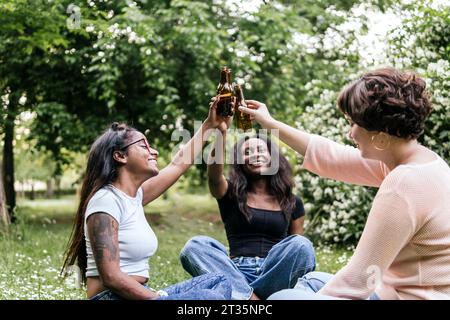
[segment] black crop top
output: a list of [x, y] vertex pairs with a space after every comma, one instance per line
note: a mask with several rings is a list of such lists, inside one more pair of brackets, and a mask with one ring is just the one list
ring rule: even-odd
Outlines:
[[[231, 183], [228, 179], [228, 188], [226, 194], [222, 198], [217, 200], [222, 220], [225, 226], [225, 229], [229, 244], [231, 257], [243, 256], [250, 257], [266, 257], [270, 249], [276, 244], [288, 236], [290, 221], [287, 222], [282, 211], [276, 211], [249, 207], [250, 223], [240, 210], [236, 201], [231, 198], [231, 193], [232, 187]], [[296, 220], [305, 214], [303, 204], [300, 198], [296, 196], [296, 204], [291, 216], [291, 220]]]

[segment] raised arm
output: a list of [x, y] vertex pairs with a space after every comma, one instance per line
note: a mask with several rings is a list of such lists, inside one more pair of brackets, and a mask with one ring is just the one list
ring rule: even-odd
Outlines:
[[208, 118], [203, 123], [200, 129], [195, 134], [176, 154], [169, 165], [162, 169], [158, 175], [149, 179], [143, 183], [143, 205], [145, 205], [157, 198], [176, 182], [187, 170], [192, 164], [197, 155], [201, 152], [206, 141], [214, 129], [218, 127], [222, 122], [226, 120], [221, 117], [216, 116], [216, 111], [218, 99], [216, 96], [211, 103]]
[[275, 129], [279, 130], [279, 138], [287, 144], [293, 149], [299, 153], [304, 156], [311, 136], [309, 133], [296, 129], [288, 125], [274, 119], [270, 114], [265, 104], [254, 100], [246, 100], [248, 108], [243, 107], [239, 107], [239, 109], [246, 113], [250, 114], [251, 118], [260, 123], [262, 127], [269, 130], [271, 129]]
[[144, 288], [140, 283], [120, 270], [120, 261], [118, 239], [118, 223], [112, 216], [106, 213], [99, 212], [91, 214], [87, 219], [87, 229], [96, 265], [102, 282], [105, 287], [113, 291], [126, 299], [155, 299], [160, 296], [156, 293]]
[[226, 130], [217, 133], [214, 147], [213, 147], [209, 156], [207, 169], [208, 175], [208, 184], [211, 195], [217, 199], [222, 198], [226, 193], [228, 187], [228, 183], [223, 173], [224, 169], [225, 154], [226, 138]]
[[295, 150], [305, 157], [304, 163], [304, 168], [312, 172], [321, 176], [349, 183], [367, 186], [379, 187], [389, 170], [383, 163], [379, 161], [362, 158], [358, 149], [352, 147], [339, 144], [328, 139], [299, 130], [272, 118], [265, 104], [252, 100], [246, 100], [249, 108], [239, 107], [244, 112], [250, 114], [253, 119], [259, 123], [266, 129], [275, 129], [279, 130], [279, 138]]

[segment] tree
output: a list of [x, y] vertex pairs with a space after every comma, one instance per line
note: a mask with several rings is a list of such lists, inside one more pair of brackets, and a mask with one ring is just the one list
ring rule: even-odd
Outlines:
[[450, 8], [448, 4], [430, 1], [418, 1], [413, 7], [411, 4], [393, 7], [398, 12], [403, 12], [405, 17], [401, 27], [391, 32], [390, 39], [390, 59], [392, 63], [400, 68], [415, 70], [426, 79], [428, 89], [431, 95], [431, 99], [434, 109], [427, 121], [424, 134], [421, 138], [423, 143], [435, 151], [446, 160], [450, 161], [450, 84], [449, 80], [450, 74], [450, 24]]
[[[35, 146], [37, 140], [30, 135], [29, 125], [34, 119], [23, 119], [19, 116], [19, 120], [16, 126], [16, 130], [17, 134], [15, 138], [15, 166], [16, 164], [15, 177], [15, 181], [22, 183], [23, 186], [27, 185], [31, 185], [30, 199], [33, 200], [35, 196], [34, 189], [36, 182], [41, 181], [45, 181], [51, 190], [47, 190], [47, 193], [52, 192], [53, 182], [56, 173], [55, 162], [49, 152], [44, 150], [38, 150]], [[47, 196], [52, 196], [52, 194], [47, 194]]]
[[[319, 42], [318, 50], [322, 52], [325, 61], [334, 65], [334, 74], [314, 79], [305, 86], [307, 93], [303, 100], [309, 102], [297, 123], [298, 127], [342, 143], [352, 144], [345, 136], [348, 126], [335, 104], [339, 91], [343, 84], [360, 76], [365, 70], [388, 64], [401, 69], [412, 69], [424, 77], [428, 84], [435, 109], [431, 114], [426, 125], [425, 133], [422, 137], [423, 143], [438, 153], [447, 161], [450, 157], [450, 136], [449, 131], [450, 108], [448, 92], [449, 66], [449, 9], [447, 4], [434, 5], [432, 0], [411, 4], [391, 4], [384, 8], [384, 12], [398, 19], [398, 25], [387, 33], [387, 37], [379, 39], [379, 46], [386, 48], [375, 60], [367, 62], [364, 55], [357, 50], [363, 47], [359, 39], [369, 29], [363, 24], [371, 22], [370, 18], [380, 14], [379, 7], [368, 5], [357, 5], [349, 12], [334, 12], [339, 16], [345, 16], [346, 20], [331, 26]], [[303, 170], [297, 165], [296, 185], [304, 198], [309, 218], [306, 228], [308, 235], [324, 242], [355, 244], [363, 230], [376, 190], [372, 188], [364, 188], [317, 177]]]
[[[36, 116], [32, 126], [32, 136], [36, 138], [36, 148], [49, 151], [56, 162], [55, 174], [60, 173], [62, 166], [72, 160], [67, 150], [85, 152], [96, 136], [112, 121], [126, 121], [142, 131], [149, 129], [152, 140], [166, 158], [177, 141], [168, 142], [174, 130], [184, 128], [193, 130], [194, 120], [203, 120], [207, 113], [209, 98], [215, 93], [221, 65], [227, 65], [232, 68], [235, 80], [245, 84], [247, 98], [261, 99], [271, 105], [275, 114], [282, 117], [299, 117], [304, 110], [303, 106], [313, 99], [307, 95], [306, 85], [314, 79], [329, 78], [322, 82], [330, 87], [336, 86], [339, 68], [324, 61], [327, 57], [319, 50], [310, 51], [296, 36], [321, 34], [332, 21], [344, 19], [327, 14], [328, 0], [317, 5], [314, 1], [275, 1], [262, 3], [258, 11], [246, 12], [238, 6], [232, 6], [226, 1], [189, 1], [185, 0], [136, 2], [128, 1], [103, 1], [81, 2], [74, 6], [67, 0], [44, 1], [6, 0], [0, 6], [0, 23], [5, 26], [0, 31], [0, 91], [9, 93], [5, 124], [5, 155], [8, 177], [14, 177], [13, 154], [14, 121], [21, 112], [31, 109]], [[13, 182], [9, 179], [7, 196], [10, 207], [14, 207]], [[337, 1], [338, 7], [349, 8], [353, 0]], [[75, 28], [69, 28], [66, 22], [69, 15], [75, 17]]]
[[5, 114], [1, 119], [1, 126], [4, 136], [2, 175], [7, 207], [11, 221], [15, 222], [14, 209], [16, 205], [16, 196], [14, 188], [14, 158], [13, 153], [14, 127], [17, 116], [25, 110], [31, 109], [40, 98], [41, 84], [46, 82], [48, 50], [54, 46], [62, 46], [66, 43], [60, 35], [60, 28], [65, 22], [61, 15], [55, 14], [58, 9], [56, 4], [41, 0], [32, 1], [22, 0], [5, 0], [0, 3], [0, 23], [2, 27], [0, 31], [0, 92], [7, 97], [3, 106]]
[[[0, 226], [8, 226], [10, 222], [10, 221], [6, 205], [6, 200], [4, 192], [3, 181], [4, 180], [0, 179]], [[1, 167], [0, 169], [0, 175], [1, 173]]]
[[[221, 65], [225, 64], [231, 67], [236, 80], [248, 83], [249, 96], [257, 98], [268, 98], [282, 103], [273, 104], [275, 108], [284, 111], [281, 105], [293, 105], [304, 92], [301, 85], [308, 82], [319, 67], [293, 40], [295, 32], [315, 33], [314, 27], [309, 20], [301, 16], [307, 9], [300, 11], [293, 5], [285, 5], [284, 10], [279, 10], [280, 2], [264, 4], [257, 13], [245, 13], [220, 1], [155, 1], [132, 4], [121, 1], [109, 3], [95, 3], [92, 7], [80, 3], [81, 27], [77, 30], [63, 30], [68, 46], [53, 49], [49, 65], [54, 81], [47, 81], [48, 87], [44, 101], [38, 106], [35, 130], [41, 145], [56, 150], [64, 147], [70, 149], [81, 148], [104, 128], [100, 124], [110, 120], [127, 120], [139, 129], [151, 128], [160, 143], [170, 139], [171, 132], [176, 126], [192, 129], [194, 120], [202, 120], [207, 112], [209, 97], [215, 93]], [[309, 15], [316, 14], [320, 8], [315, 7]], [[293, 76], [299, 83], [292, 85]], [[63, 123], [75, 124], [68, 128]]]

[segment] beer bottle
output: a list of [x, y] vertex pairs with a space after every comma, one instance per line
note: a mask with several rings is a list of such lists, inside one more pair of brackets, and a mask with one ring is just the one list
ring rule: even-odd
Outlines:
[[235, 110], [236, 124], [237, 128], [242, 130], [244, 131], [248, 131], [252, 129], [252, 122], [249, 115], [242, 112], [237, 108], [240, 106], [247, 107], [243, 93], [243, 90], [240, 85], [236, 84], [235, 87], [235, 93], [236, 97]]
[[229, 74], [228, 69], [225, 65], [221, 70], [220, 76], [220, 80], [219, 84], [217, 88], [217, 93], [220, 99], [217, 105], [217, 114], [221, 116], [226, 117], [230, 115], [231, 111], [233, 91], [232, 84], [228, 80], [232, 77]]
[[[230, 85], [232, 92], [232, 97], [236, 96], [235, 95], [235, 85], [232, 81], [231, 73], [231, 69], [227, 68], [227, 81]], [[227, 113], [228, 111], [228, 116], [232, 116], [234, 115], [234, 111], [232, 107], [232, 98], [231, 98], [226, 108]]]

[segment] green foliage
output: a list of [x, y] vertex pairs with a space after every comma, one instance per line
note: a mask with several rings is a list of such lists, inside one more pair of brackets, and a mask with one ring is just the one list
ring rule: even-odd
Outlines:
[[63, 104], [49, 102], [51, 103], [42, 103], [38, 104], [35, 110], [36, 119], [31, 126], [32, 133], [39, 131], [41, 135], [37, 136], [32, 135], [37, 141], [37, 146], [45, 149], [51, 152], [52, 156], [52, 160], [56, 161], [56, 166], [52, 175], [62, 175], [62, 165], [70, 163], [73, 159], [73, 155], [67, 151], [70, 150], [83, 151], [87, 149], [81, 147], [85, 141], [87, 135], [82, 134], [84, 127], [76, 116], [67, 112]]
[[[356, 243], [362, 233], [367, 215], [370, 209], [375, 190], [327, 179], [323, 179], [297, 167], [298, 173], [295, 177], [298, 193], [302, 195], [306, 204], [305, 208], [309, 217], [306, 223], [306, 232], [315, 241], [323, 243], [343, 243], [352, 244]], [[344, 136], [348, 129], [348, 125], [335, 104], [337, 96], [337, 91], [332, 91], [320, 88], [320, 81], [314, 81], [314, 88], [310, 91], [310, 95], [319, 97], [313, 106], [308, 106], [303, 116], [299, 121], [297, 125], [306, 131], [326, 137], [337, 142], [349, 144], [349, 142]]]
[[430, 2], [422, 1], [414, 6], [409, 5], [398, 10], [406, 11], [406, 17], [402, 24], [402, 28], [393, 31], [390, 38], [391, 48], [390, 56], [392, 63], [402, 68], [415, 70], [422, 76], [426, 78], [434, 109], [426, 124], [426, 129], [422, 141], [446, 160], [450, 162], [450, 79], [450, 28], [450, 6], [431, 7]]
[[[56, 0], [50, 5], [45, 0], [37, 1], [28, 9], [26, 1], [10, 1], [2, 8], [11, 13], [8, 18], [12, 32], [1, 32], [6, 43], [17, 38], [17, 30], [29, 29], [33, 31], [23, 52], [36, 54], [18, 58], [16, 64], [8, 63], [10, 74], [25, 67], [40, 77], [39, 83], [33, 82], [18, 93], [26, 93], [28, 100], [26, 108], [36, 109], [37, 117], [32, 131], [37, 140], [37, 146], [51, 151], [56, 161], [63, 163], [68, 161], [61, 153], [61, 149], [84, 151], [110, 121], [127, 121], [142, 131], [150, 129], [157, 145], [170, 149], [174, 145], [166, 142], [175, 128], [193, 129], [194, 121], [206, 118], [209, 99], [215, 92], [220, 66], [227, 65], [231, 67], [237, 80], [246, 84], [249, 97], [267, 101], [283, 114], [287, 105], [295, 105], [304, 94], [303, 86], [321, 70], [314, 56], [308, 55], [304, 47], [296, 42], [293, 35], [300, 32], [312, 34], [318, 30], [314, 23], [319, 24], [313, 17], [326, 9], [327, 3], [316, 5], [305, 0], [305, 5], [271, 2], [262, 4], [258, 12], [244, 12], [241, 8], [228, 6], [225, 1], [153, 1], [134, 4], [124, 1], [78, 3], [79, 20], [77, 28], [69, 28], [70, 1]], [[27, 74], [18, 73], [17, 79], [30, 78]], [[34, 65], [25, 65], [23, 61], [30, 61]], [[46, 67], [46, 73], [42, 74], [41, 66]], [[344, 7], [351, 2], [341, 1]], [[10, 86], [12, 93], [18, 91]], [[9, 47], [5, 47], [5, 56]]]
[[[39, 95], [32, 99], [32, 93], [25, 89], [29, 104], [36, 113], [36, 119], [32, 127], [32, 135], [37, 139], [37, 147], [49, 150], [57, 163], [57, 171], [70, 160], [64, 150], [85, 152], [92, 141], [111, 121], [126, 121], [142, 131], [149, 129], [154, 145], [165, 154], [179, 141], [168, 142], [174, 129], [183, 128], [193, 130], [194, 120], [202, 120], [206, 117], [209, 98], [214, 95], [220, 66], [225, 64], [231, 67], [237, 80], [246, 83], [249, 97], [276, 103], [273, 108], [284, 114], [286, 105], [293, 105], [304, 93], [302, 84], [306, 84], [318, 68], [315, 58], [307, 55], [305, 49], [295, 42], [292, 36], [295, 32], [313, 33], [313, 27], [309, 21], [297, 13], [295, 5], [285, 4], [282, 11], [277, 3], [264, 4], [257, 13], [247, 14], [217, 1], [173, 1], [169, 5], [164, 1], [133, 5], [125, 1], [84, 3], [79, 4], [79, 28], [70, 28], [66, 25], [68, 2], [59, 0], [47, 14], [53, 17], [59, 24], [53, 24], [53, 29], [64, 41], [56, 41], [44, 49], [31, 46], [42, 55], [29, 57], [39, 65], [45, 64], [48, 72], [41, 78]], [[37, 2], [34, 10], [40, 11], [48, 5], [44, 2]], [[201, 176], [194, 172], [189, 176], [198, 182]], [[314, 7], [308, 16], [313, 16], [318, 9]], [[40, 33], [40, 25], [31, 27]], [[291, 78], [299, 79], [295, 84]]]
[[[74, 153], [86, 153], [93, 140], [113, 121], [124, 121], [143, 131], [150, 128], [149, 140], [160, 152], [160, 163], [169, 164], [173, 148], [181, 141], [171, 141], [171, 136], [176, 130], [185, 128], [193, 132], [195, 120], [202, 121], [206, 117], [210, 98], [215, 92], [221, 65], [232, 68], [234, 80], [244, 86], [246, 98], [264, 101], [275, 117], [287, 123], [344, 143], [350, 143], [344, 136], [348, 128], [335, 106], [337, 94], [343, 85], [361, 74], [363, 70], [387, 63], [419, 71], [428, 81], [435, 108], [427, 124], [423, 142], [448, 160], [450, 156], [449, 137], [449, 19], [448, 6], [435, 7], [432, 1], [404, 4], [391, 1], [376, 1], [367, 2], [349, 0], [331, 1], [263, 1], [257, 11], [247, 11], [224, 0], [190, 1], [81, 1], [77, 3], [77, 11], [70, 11], [71, 0], [3, 0], [0, 6], [0, 92], [3, 98], [1, 124], [6, 120], [5, 113], [16, 115], [29, 110], [35, 115], [30, 134], [38, 151], [48, 150], [56, 163], [54, 173], [59, 174], [66, 164], [70, 164]], [[359, 237], [375, 191], [316, 178], [296, 167], [298, 194], [303, 197], [309, 209], [308, 234], [324, 241], [355, 242]], [[371, 16], [380, 12], [391, 13], [405, 20], [390, 35], [386, 51], [379, 55], [369, 51], [362, 53], [361, 37], [372, 31], [369, 23]], [[179, 183], [184, 187], [205, 188], [204, 165], [189, 170]], [[69, 22], [78, 12], [79, 25], [71, 26]], [[373, 54], [373, 61], [363, 56]]]
[[[339, 24], [332, 27], [334, 37], [343, 40], [335, 46], [321, 47], [324, 57], [333, 57], [335, 62], [331, 62], [337, 75], [329, 81], [330, 77], [321, 77], [313, 80], [304, 87], [308, 91], [304, 100], [309, 102], [302, 116], [296, 124], [300, 128], [313, 133], [321, 135], [341, 143], [349, 144], [350, 142], [344, 135], [349, 131], [346, 122], [336, 106], [337, 95], [343, 84], [355, 78], [367, 68], [373, 68], [388, 61], [395, 67], [415, 70], [428, 81], [432, 101], [435, 109], [428, 120], [423, 138], [425, 144], [448, 160], [450, 151], [449, 138], [450, 112], [448, 95], [450, 74], [449, 61], [449, 32], [448, 27], [449, 11], [448, 7], [438, 8], [431, 6], [432, 2], [419, 4], [390, 6], [391, 13], [404, 18], [398, 27], [392, 30], [388, 36], [386, 57], [380, 57], [369, 65], [357, 51], [358, 32], [364, 29], [356, 29], [354, 33], [341, 28]], [[365, 188], [319, 178], [297, 168], [299, 175], [295, 176], [299, 194], [303, 194], [310, 218], [307, 222], [306, 232], [313, 238], [322, 242], [345, 243], [355, 243], [361, 235], [376, 189]], [[346, 21], [369, 21], [368, 15], [377, 13], [377, 7], [365, 8], [363, 16], [350, 13], [346, 16]], [[322, 43], [326, 42], [328, 31], [326, 31]]]
[[48, 153], [40, 153], [34, 149], [26, 148], [30, 145], [22, 142], [22, 145], [16, 143], [16, 154], [15, 163], [18, 169], [16, 171], [15, 177], [17, 181], [22, 183], [26, 183], [30, 181], [46, 181], [50, 179], [54, 176], [55, 172], [55, 164], [53, 160]]
[[[48, 70], [46, 64], [48, 58], [47, 53], [53, 46], [66, 46], [68, 41], [60, 34], [61, 25], [65, 22], [58, 13], [58, 5], [42, 0], [33, 1], [21, 0], [4, 0], [0, 5], [0, 23], [2, 27], [0, 33], [0, 92], [4, 93], [8, 91], [14, 99], [10, 99], [12, 107], [20, 107], [17, 100], [26, 92], [28, 104], [25, 108], [35, 103], [42, 88], [44, 77]], [[16, 111], [16, 115], [24, 108], [20, 108]]]

